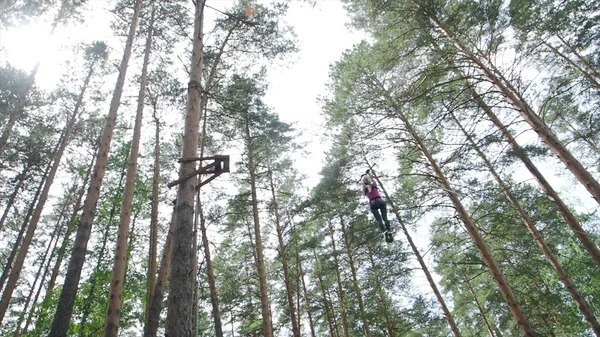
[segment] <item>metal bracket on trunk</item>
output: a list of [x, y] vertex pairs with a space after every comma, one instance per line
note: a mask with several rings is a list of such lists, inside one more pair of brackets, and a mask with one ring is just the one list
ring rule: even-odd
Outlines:
[[214, 155], [216, 156], [204, 157], [182, 158], [177, 162], [187, 162], [196, 161], [213, 160], [213, 162], [202, 167], [166, 185], [170, 188], [183, 182], [189, 179], [194, 176], [204, 174], [213, 174], [209, 178], [203, 181], [196, 186], [196, 190], [200, 189], [200, 188], [216, 178], [223, 173], [230, 172], [230, 159], [229, 155]]

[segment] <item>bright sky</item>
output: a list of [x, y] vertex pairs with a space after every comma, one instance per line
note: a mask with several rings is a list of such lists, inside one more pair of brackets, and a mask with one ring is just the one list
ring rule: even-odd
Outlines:
[[[309, 176], [307, 185], [312, 186], [318, 182], [318, 172], [322, 166], [323, 152], [329, 147], [321, 140], [322, 129], [317, 127], [323, 122], [317, 98], [325, 93], [325, 84], [328, 79], [329, 65], [339, 59], [343, 51], [351, 47], [365, 37], [364, 33], [349, 30], [346, 26], [348, 18], [340, 0], [322, 0], [313, 7], [302, 1], [291, 1], [287, 19], [289, 25], [293, 26], [298, 38], [300, 51], [294, 55], [286, 66], [269, 69], [269, 88], [265, 100], [280, 116], [283, 121], [295, 124], [297, 128], [303, 130], [302, 140], [310, 142], [308, 149], [311, 153], [310, 158], [299, 158], [299, 170]], [[42, 88], [51, 89], [55, 84], [64, 70], [60, 64], [72, 54], [71, 48], [60, 46], [70, 45], [78, 41], [108, 40], [113, 33], [110, 29], [110, 15], [106, 15], [109, 4], [104, 0], [92, 0], [88, 4], [93, 7], [94, 19], [90, 19], [76, 29], [59, 29], [51, 36], [46, 23], [39, 22], [7, 31], [0, 31], [0, 62], [7, 62], [26, 71], [30, 71], [38, 59], [42, 62], [35, 82]], [[220, 9], [229, 7], [235, 1], [231, 0], [208, 0], [207, 4]], [[211, 9], [207, 9], [207, 20], [218, 14]], [[119, 52], [112, 53], [114, 57], [120, 57]]]

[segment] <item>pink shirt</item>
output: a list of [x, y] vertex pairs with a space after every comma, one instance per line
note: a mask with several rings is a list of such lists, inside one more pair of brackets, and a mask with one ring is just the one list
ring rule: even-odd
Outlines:
[[372, 185], [371, 191], [369, 193], [367, 188], [364, 189], [365, 194], [370, 201], [370, 204], [374, 203], [377, 199], [382, 199], [378, 191], [378, 189], [376, 185]]

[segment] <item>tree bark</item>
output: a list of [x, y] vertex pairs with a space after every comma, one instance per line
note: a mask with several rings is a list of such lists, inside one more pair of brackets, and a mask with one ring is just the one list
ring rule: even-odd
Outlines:
[[468, 133], [451, 111], [449, 114], [460, 129], [467, 140], [480, 157], [500, 187], [507, 199], [514, 208], [526, 227], [532, 235], [534, 240], [543, 253], [576, 304], [579, 310], [586, 320], [596, 335], [600, 337], [600, 326], [590, 307], [584, 299], [575, 288], [568, 275], [562, 267], [553, 253], [537, 229], [532, 219], [526, 213], [518, 199], [514, 195], [495, 169], [487, 157], [483, 152], [475, 143]]
[[80, 220], [66, 276], [57, 307], [49, 337], [66, 337], [78, 288], [93, 221], [106, 168], [106, 164], [116, 122], [117, 114], [123, 89], [134, 38], [142, 5], [142, 0], [136, 0], [135, 7], [123, 56], [119, 69], [119, 73], [103, 132], [99, 144], [99, 151], [92, 180], [85, 200], [83, 214]]
[[482, 60], [468, 50], [461, 41], [443, 26], [436, 16], [429, 15], [429, 21], [443, 33], [456, 47], [460, 51], [470, 60], [474, 63], [483, 75], [487, 77], [490, 81], [507, 99], [517, 110], [521, 116], [532, 128], [546, 144], [550, 149], [585, 187], [595, 200], [600, 204], [600, 184], [570, 152], [558, 139], [555, 135], [512, 86], [508, 81], [494, 74], [494, 71], [485, 65]]
[[426, 158], [436, 175], [444, 190], [448, 195], [456, 211], [474, 242], [497, 285], [499, 290], [507, 304], [519, 328], [526, 337], [537, 337], [538, 335], [532, 328], [528, 319], [517, 300], [511, 288], [508, 284], [496, 261], [491, 254], [491, 252], [478, 230], [474, 220], [471, 218], [459, 199], [457, 194], [452, 188], [445, 175], [412, 125], [396, 104], [395, 101], [382, 84], [378, 82], [374, 84], [381, 89], [383, 95], [405, 126], [410, 135], [412, 136], [417, 146], [421, 152]]
[[390, 307], [382, 284], [380, 280], [379, 267], [375, 263], [373, 257], [373, 252], [370, 246], [366, 244], [368, 253], [369, 260], [371, 264], [371, 270], [373, 270], [375, 278], [375, 283], [376, 291], [379, 297], [379, 301], [382, 307], [382, 308], [386, 322], [387, 334], [388, 337], [394, 337], [395, 335], [393, 327], [393, 323], [390, 316]]
[[311, 333], [311, 337], [316, 337], [310, 304], [310, 302], [304, 278], [304, 273], [302, 269], [302, 264], [300, 260], [298, 254], [297, 256], [297, 261], [299, 269], [299, 273], [298, 277], [301, 281], [302, 289], [305, 300], [306, 311], [309, 319], [309, 326]]
[[[194, 214], [194, 200], [197, 177], [195, 176], [179, 184], [177, 193], [176, 220], [173, 236], [173, 260], [171, 266], [171, 279], [169, 285], [169, 294], [166, 333], [167, 337], [188, 337], [193, 334], [190, 330], [191, 300], [193, 293], [191, 278], [191, 259], [192, 237]], [[205, 0], [197, 0], [195, 7], [195, 15], [192, 54], [184, 131], [182, 154], [182, 158], [191, 158], [197, 156], [198, 131], [201, 111], [200, 112], [202, 70], [203, 62], [203, 14]], [[179, 172], [179, 177], [186, 176], [195, 170], [195, 162], [181, 162]]]
[[144, 105], [145, 101], [148, 67], [152, 45], [152, 41], [154, 25], [155, 9], [154, 2], [152, 2], [152, 10], [146, 40], [140, 83], [137, 108], [132, 141], [128, 160], [125, 185], [121, 207], [119, 224], [112, 275], [109, 293], [107, 314], [104, 329], [104, 337], [118, 337], [118, 332], [120, 315], [121, 311], [123, 286], [125, 282], [125, 275], [128, 247], [129, 225], [131, 219], [131, 215], [137, 171], [137, 163], [139, 152]]

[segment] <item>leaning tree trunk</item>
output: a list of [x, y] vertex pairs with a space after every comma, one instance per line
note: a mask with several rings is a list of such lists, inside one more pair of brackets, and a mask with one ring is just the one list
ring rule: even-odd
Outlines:
[[600, 184], [570, 152], [558, 139], [551, 130], [533, 110], [523, 98], [518, 93], [507, 80], [503, 79], [500, 74], [484, 64], [483, 60], [472, 53], [467, 49], [461, 41], [443, 26], [436, 16], [429, 15], [429, 20], [436, 28], [440, 29], [445, 36], [455, 45], [457, 49], [476, 65], [479, 70], [507, 99], [519, 112], [521, 116], [533, 129], [553, 152], [586, 188], [596, 201], [600, 205]]
[[175, 209], [173, 209], [172, 217], [170, 223], [169, 228], [164, 246], [157, 278], [154, 288], [152, 290], [152, 301], [148, 310], [148, 317], [144, 329], [144, 337], [156, 337], [157, 335], [160, 319], [160, 314], [162, 309], [163, 299], [170, 268], [172, 249], [172, 239], [175, 226]]
[[104, 326], [104, 337], [117, 337], [118, 332], [122, 301], [122, 295], [125, 278], [125, 274], [128, 246], [129, 224], [131, 220], [131, 215], [137, 171], [137, 165], [140, 143], [142, 122], [146, 91], [148, 66], [152, 44], [152, 39], [154, 26], [155, 8], [154, 3], [153, 4], [147, 35], [139, 89], [137, 109], [131, 145], [127, 167], [125, 187], [123, 193], [123, 197], [120, 212], [119, 226], [117, 238], [113, 268], [108, 300], [108, 310]]
[[556, 36], [563, 44], [563, 45], [567, 47], [572, 54], [582, 63], [586, 70], [584, 75], [587, 77], [591, 75], [595, 79], [593, 83], [596, 89], [600, 89], [600, 83], [596, 80], [600, 78], [600, 74], [590, 62], [577, 51], [573, 45], [564, 39], [561, 35], [557, 33]]
[[119, 106], [131, 53], [139, 16], [142, 6], [142, 0], [136, 0], [135, 7], [123, 56], [119, 69], [119, 74], [113, 94], [109, 111], [99, 144], [99, 151], [92, 180], [84, 204], [83, 214], [80, 220], [66, 276], [57, 307], [49, 337], [66, 337], [80, 280], [88, 243], [91, 233], [93, 220], [95, 216], [96, 208], [105, 172], [106, 166]]
[[477, 298], [477, 295], [470, 283], [469, 279], [465, 276], [463, 278], [468, 289], [471, 294], [483, 320], [490, 335], [490, 337], [496, 337], [494, 333], [493, 328], [488, 319], [484, 309]]
[[[462, 337], [462, 336], [454, 319], [430, 272], [422, 256], [412, 238], [393, 200], [386, 190], [376, 174], [374, 174], [374, 178], [381, 190], [384, 194], [393, 211], [400, 226], [410, 246], [412, 251], [416, 258], [437, 300], [441, 307], [445, 317], [455, 337]], [[370, 168], [371, 166], [367, 160], [367, 164]]]
[[268, 175], [275, 218], [275, 223], [279, 246], [279, 252], [281, 260], [288, 305], [289, 315], [291, 320], [293, 336], [296, 337], [300, 337], [300, 333], [298, 323], [296, 319], [294, 301], [289, 277], [288, 266], [283, 238], [283, 233], [280, 222], [280, 218], [273, 179], [271, 170], [269, 168]]
[[[191, 301], [193, 294], [191, 274], [191, 254], [194, 213], [194, 200], [197, 177], [193, 176], [179, 184], [177, 194], [176, 217], [173, 238], [173, 260], [171, 266], [171, 277], [169, 285], [169, 294], [166, 332], [166, 336], [173, 337], [189, 337], [192, 333], [190, 329]], [[188, 91], [182, 153], [182, 158], [190, 158], [197, 157], [197, 151], [198, 131], [200, 118], [201, 84], [203, 60], [203, 14], [205, 0], [196, 0], [192, 55]], [[180, 163], [179, 176], [183, 177], [195, 171], [195, 161], [188, 161]]]
[[351, 245], [343, 218], [340, 214], [340, 222], [347, 256], [350, 267], [351, 274], [355, 292], [358, 302], [364, 329], [365, 334], [367, 337], [371, 337], [371, 333], [366, 311], [363, 301], [361, 288], [357, 278], [357, 274], [351, 249]]
[[[17, 236], [11, 252], [7, 258], [4, 267], [2, 275], [0, 275], [0, 290], [4, 289], [5, 282], [7, 278], [10, 274], [13, 263], [16, 256], [19, 250], [19, 246], [22, 240], [30, 218], [33, 212], [39, 196], [43, 188], [50, 165], [48, 165], [42, 177], [35, 194], [32, 200]], [[0, 324], [2, 320], [0, 317]]]
[[26, 165], [21, 172], [17, 176], [18, 181], [16, 186], [14, 188], [13, 192], [10, 197], [3, 212], [2, 216], [0, 219], [0, 230], [2, 230], [3, 226], [8, 215], [10, 210], [13, 206], [17, 196], [23, 184], [27, 180], [27, 176], [31, 167], [30, 165]]
[[447, 193], [455, 209], [477, 247], [484, 261], [496, 283], [500, 292], [507, 303], [510, 310], [519, 328], [526, 337], [537, 337], [527, 317], [522, 309], [506, 279], [492, 255], [490, 250], [478, 230], [474, 220], [471, 218], [447, 179], [445, 175], [412, 125], [397, 105], [395, 101], [385, 87], [379, 81], [375, 84], [381, 92], [388, 103], [393, 108], [400, 119], [404, 124], [407, 130], [412, 137], [420, 151], [426, 158], [430, 166], [434, 171], [443, 188]]
[[[575, 235], [586, 249], [596, 263], [600, 268], [600, 250], [596, 244], [592, 241], [587, 233], [579, 223], [576, 218], [558, 194], [533, 163], [526, 153], [516, 140], [510, 133], [506, 127], [499, 119], [488, 105], [484, 101], [474, 88], [468, 83], [464, 83], [464, 86], [480, 108], [485, 112], [488, 117], [500, 131], [505, 139], [510, 144], [518, 158], [520, 159], [528, 170], [538, 182], [544, 192], [555, 205]], [[461, 73], [453, 66], [453, 70], [461, 77]]]
[[[53, 243], [55, 243], [55, 237], [58, 241], [58, 235], [62, 228], [62, 223], [68, 204], [67, 200], [65, 200], [60, 210], [54, 229], [51, 234], [48, 244], [43, 256], [40, 261], [38, 270], [26, 301], [18, 320], [15, 331], [13, 335], [15, 337], [19, 337], [23, 331], [26, 332], [27, 326], [35, 308], [34, 307], [43, 286], [44, 280], [47, 274], [51, 258], [49, 260], [48, 256], [53, 248]], [[28, 319], [25, 328], [21, 331], [21, 326], [26, 315], [30, 303], [33, 303], [32, 307], [27, 315]], [[37, 292], [33, 293], [39, 280], [40, 281]], [[67, 192], [69, 196], [72, 192]]]
[[526, 213], [519, 201], [502, 179], [482, 150], [478, 147], [465, 129], [452, 112], [449, 113], [470, 144], [480, 157], [500, 187], [507, 199], [511, 204], [533, 237], [535, 241], [567, 290], [577, 305], [579, 310], [586, 320], [596, 335], [600, 337], [600, 326], [589, 305], [576, 289], [565, 271], [562, 267], [554, 254], [537, 229], [532, 219]]
[[[4, 291], [0, 300], [0, 322], [1, 324], [7, 310], [23, 266], [31, 243], [33, 239], [45, 203], [49, 195], [49, 191], [56, 173], [60, 164], [61, 158], [68, 141], [80, 104], [77, 104], [72, 117], [64, 132], [61, 136], [55, 148], [55, 155], [49, 170], [45, 175], [43, 180], [43, 187], [39, 194], [39, 199], [36, 195], [37, 204], [29, 222], [26, 232], [21, 245], [16, 256], [14, 264], [11, 269]], [[82, 96], [80, 96], [78, 103], [80, 103]], [[18, 246], [18, 239], [14, 248]], [[10, 267], [10, 263], [7, 263], [6, 267]], [[29, 220], [25, 219], [24, 225]], [[86, 85], [84, 85], [83, 94]]]

